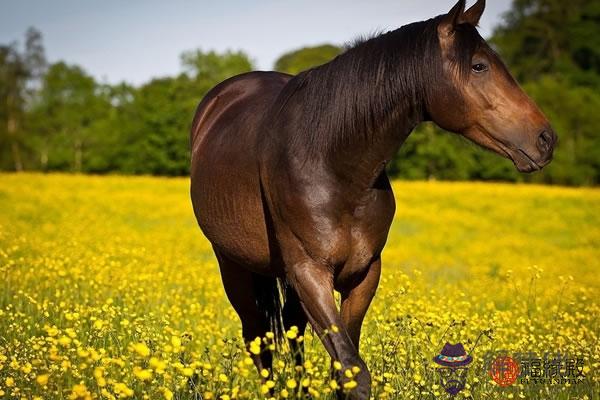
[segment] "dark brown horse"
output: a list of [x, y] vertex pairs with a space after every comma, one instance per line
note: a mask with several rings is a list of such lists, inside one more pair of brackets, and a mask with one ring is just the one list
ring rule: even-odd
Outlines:
[[[241, 319], [244, 339], [248, 342], [272, 329], [279, 334], [295, 324], [302, 333], [309, 321], [333, 359], [341, 362], [344, 367], [359, 366], [358, 385], [350, 394], [351, 399], [368, 399], [370, 391], [370, 375], [359, 354], [360, 328], [379, 281], [383, 249], [395, 209], [394, 197], [384, 168], [416, 125], [428, 119], [512, 160], [520, 172], [537, 171], [550, 162], [556, 137], [544, 115], [520, 88], [496, 54], [480, 36], [475, 28], [485, 8], [481, 0], [465, 12], [465, 0], [461, 0], [445, 15], [409, 25], [362, 42], [330, 62], [294, 76], [273, 72], [254, 72], [233, 77], [213, 88], [199, 104], [192, 127], [191, 197], [200, 227], [212, 244], [219, 263], [226, 294]], [[258, 368], [271, 368], [271, 354], [267, 351], [253, 357]], [[341, 311], [335, 306], [334, 289], [342, 294]], [[336, 325], [338, 333], [323, 334]]]

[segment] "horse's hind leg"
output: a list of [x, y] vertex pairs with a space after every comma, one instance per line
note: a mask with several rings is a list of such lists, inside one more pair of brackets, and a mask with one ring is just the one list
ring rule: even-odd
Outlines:
[[[215, 251], [219, 263], [223, 285], [227, 296], [239, 317], [242, 324], [242, 332], [243, 338], [249, 351], [249, 344], [257, 337], [264, 337], [269, 328], [269, 323], [265, 314], [258, 308], [255, 290], [255, 282], [257, 276], [242, 266], [222, 256], [219, 252]], [[263, 369], [271, 369], [272, 365], [272, 353], [261, 345], [261, 352], [257, 355], [250, 352], [252, 358], [259, 372]]]
[[[295, 289], [290, 286], [286, 290], [286, 297], [282, 314], [284, 327], [287, 332], [293, 326], [297, 327], [300, 335], [303, 335], [308, 321], [307, 317], [303, 309]], [[295, 357], [296, 365], [302, 365], [304, 356], [304, 341], [299, 342], [295, 339], [290, 339], [289, 342], [291, 350]]]

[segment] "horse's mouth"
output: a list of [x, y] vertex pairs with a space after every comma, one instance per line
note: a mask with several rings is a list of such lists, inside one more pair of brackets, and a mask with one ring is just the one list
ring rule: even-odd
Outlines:
[[482, 133], [486, 140], [484, 145], [493, 151], [511, 160], [519, 172], [525, 173], [529, 173], [541, 170], [546, 165], [552, 160], [550, 159], [546, 160], [541, 163], [537, 162], [525, 151], [509, 144], [507, 144], [491, 135], [487, 130], [480, 126], [479, 127], [478, 132]]
[[526, 152], [521, 149], [514, 149], [506, 145], [500, 141], [496, 140], [495, 143], [496, 144], [500, 154], [503, 154], [507, 158], [511, 160], [519, 172], [525, 173], [529, 173], [541, 170], [547, 163], [539, 164], [530, 157]]
[[551, 158], [540, 163], [536, 161], [525, 151], [519, 148], [513, 148], [512, 146], [508, 146], [500, 141], [496, 141], [496, 143], [501, 150], [505, 153], [505, 156], [511, 160], [519, 172], [525, 173], [529, 173], [539, 171], [551, 161]]
[[479, 145], [500, 155], [512, 161], [518, 171], [524, 173], [529, 173], [541, 170], [552, 161], [553, 147], [556, 141], [554, 137], [550, 149], [536, 156], [531, 156], [529, 152], [508, 141], [503, 140], [494, 136], [486, 129], [480, 125], [475, 126], [463, 132], [463, 135]]
[[533, 160], [526, 152], [519, 148], [517, 151], [512, 153], [515, 154], [516, 152], [517, 157], [513, 155], [511, 158], [513, 162], [519, 171], [527, 173], [541, 170], [547, 163], [547, 162], [542, 165]]

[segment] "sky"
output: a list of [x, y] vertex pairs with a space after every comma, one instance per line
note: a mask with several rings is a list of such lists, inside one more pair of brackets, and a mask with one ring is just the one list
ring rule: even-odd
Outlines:
[[[155, 77], [175, 75], [181, 71], [179, 54], [187, 50], [199, 48], [203, 50], [243, 50], [251, 57], [257, 69], [270, 70], [277, 58], [285, 52], [301, 47], [326, 43], [345, 44], [359, 36], [394, 29], [408, 23], [429, 18], [446, 12], [454, 5], [454, 0], [293, 0], [227, 0], [213, 1], [167, 0], [0, 0], [0, 44], [16, 41], [22, 44], [25, 30], [32, 25], [42, 32], [47, 55], [50, 62], [61, 60], [79, 65], [102, 82], [110, 83], [127, 82], [137, 86]], [[488, 37], [510, 5], [510, 0], [489, 0], [480, 24], [480, 33]]]

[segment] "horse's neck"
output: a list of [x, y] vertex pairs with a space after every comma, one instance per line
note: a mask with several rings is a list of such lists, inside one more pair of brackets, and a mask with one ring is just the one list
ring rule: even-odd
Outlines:
[[362, 187], [371, 187], [385, 166], [394, 156], [412, 131], [424, 119], [413, 110], [400, 109], [393, 112], [389, 118], [372, 132], [370, 139], [359, 138], [355, 141], [345, 144], [332, 154], [327, 155], [330, 160], [330, 164], [336, 169], [336, 173], [346, 182], [352, 182]]
[[415, 48], [422, 46], [425, 53], [426, 44], [417, 34], [426, 26], [422, 23], [405, 27], [363, 44], [323, 66], [297, 77], [295, 85], [298, 91], [296, 116], [303, 115], [297, 121], [298, 133], [294, 140], [296, 145], [290, 146], [296, 154], [306, 152], [307, 158], [324, 160], [323, 165], [328, 165], [346, 181], [358, 182], [362, 185], [370, 181], [386, 162], [390, 160], [416, 125], [423, 121], [425, 100], [423, 70], [427, 69]]

